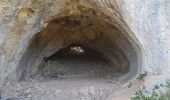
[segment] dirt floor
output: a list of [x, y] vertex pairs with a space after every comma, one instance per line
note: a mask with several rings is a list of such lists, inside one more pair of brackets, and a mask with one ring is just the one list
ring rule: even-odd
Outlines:
[[121, 74], [118, 69], [115, 68], [109, 64], [105, 60], [98, 58], [87, 57], [77, 56], [72, 56], [60, 59], [56, 61], [49, 61], [44, 64], [44, 66], [40, 67], [40, 68], [37, 74], [33, 76], [30, 80], [26, 81], [24, 81], [14, 84], [7, 84], [1, 88], [1, 99], [4, 100], [104, 100], [116, 90], [120, 89], [120, 84], [118, 81], [118, 77], [123, 74]]

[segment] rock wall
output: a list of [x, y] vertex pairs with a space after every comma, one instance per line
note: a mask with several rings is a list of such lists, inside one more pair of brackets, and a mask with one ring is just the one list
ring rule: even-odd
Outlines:
[[[138, 64], [140, 68], [137, 72], [146, 71], [151, 75], [162, 75], [166, 78], [169, 74], [167, 74], [169, 70], [170, 66], [169, 60], [170, 56], [170, 27], [170, 11], [169, 13], [170, 6], [170, 2], [167, 0], [149, 0], [145, 1], [139, 0], [88, 0], [54, 0], [17, 0], [9, 1], [1, 0], [0, 3], [0, 83], [4, 83], [13, 80], [17, 78], [16, 72], [20, 62], [29, 45], [32, 38], [44, 28], [48, 22], [55, 18], [59, 16], [64, 16], [68, 14], [72, 14], [79, 13], [78, 6], [80, 4], [85, 6], [102, 12], [108, 17], [108, 21], [114, 25], [118, 29], [119, 29], [134, 47], [138, 54]], [[33, 10], [20, 10], [25, 7], [31, 8]]]

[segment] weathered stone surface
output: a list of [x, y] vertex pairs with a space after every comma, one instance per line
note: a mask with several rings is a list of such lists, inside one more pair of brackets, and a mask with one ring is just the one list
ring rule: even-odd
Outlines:
[[[37, 72], [37, 69], [41, 62], [43, 57], [47, 57], [53, 54], [58, 50], [68, 45], [77, 41], [102, 52], [110, 59], [114, 62], [116, 58], [116, 62], [122, 70], [129, 64], [130, 71], [124, 76], [120, 78], [126, 82], [134, 78], [139, 73], [146, 70], [151, 75], [155, 75], [156, 78], [151, 79], [144, 84], [154, 83], [158, 81], [165, 81], [170, 75], [170, 32], [170, 0], [149, 0], [145, 1], [139, 0], [15, 0], [11, 1], [7, 0], [1, 0], [0, 3], [0, 83], [3, 84], [3, 83], [17, 81], [23, 74], [21, 73], [28, 73], [27, 77]], [[70, 34], [75, 33], [74, 35], [63, 35], [57, 34], [56, 36], [48, 33], [55, 33], [56, 31], [60, 31], [60, 28], [64, 28], [61, 33], [70, 32]], [[65, 16], [69, 17], [68, 23], [62, 23], [66, 21]], [[100, 44], [107, 45], [105, 48], [100, 48]], [[23, 10], [21, 10], [27, 6], [30, 10]], [[90, 20], [82, 17], [82, 15], [90, 18]], [[100, 42], [90, 42], [97, 40]], [[22, 16], [21, 13], [25, 13]]]

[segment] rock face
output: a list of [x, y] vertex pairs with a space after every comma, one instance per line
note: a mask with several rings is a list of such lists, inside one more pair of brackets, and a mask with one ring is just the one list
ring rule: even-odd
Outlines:
[[169, 72], [170, 72], [170, 25], [170, 0], [149, 0], [145, 1], [139, 0], [71, 0], [12, 0], [14, 1], [1, 0], [0, 3], [0, 85], [9, 82], [17, 82], [21, 79], [28, 79], [33, 75], [37, 73], [45, 58], [51, 56], [60, 50], [73, 44], [77, 44], [92, 49], [101, 53], [102, 57], [110, 62], [112, 66], [116, 67], [124, 74], [119, 78], [122, 83], [126, 83], [130, 80], [134, 79], [140, 72], [147, 71], [151, 75], [158, 75], [157, 79], [150, 80], [153, 82], [165, 80], [170, 76]]

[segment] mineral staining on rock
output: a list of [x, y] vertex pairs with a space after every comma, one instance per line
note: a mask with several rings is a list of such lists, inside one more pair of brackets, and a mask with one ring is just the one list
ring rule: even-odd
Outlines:
[[34, 10], [32, 8], [28, 7], [24, 7], [20, 9], [19, 12], [19, 18], [22, 19], [26, 18], [30, 16], [34, 13]]
[[[67, 66], [63, 67], [62, 63], [49, 61], [44, 62], [44, 57], [49, 57], [59, 50], [61, 50], [75, 42], [89, 48], [91, 48], [103, 54], [102, 57], [115, 67], [120, 70], [116, 71], [121, 75], [116, 76], [108, 82], [107, 79], [111, 78], [110, 74], [102, 80], [102, 77], [98, 77], [99, 81], [93, 80], [91, 85], [97, 82], [96, 86], [90, 86], [83, 77], [84, 80], [77, 80], [77, 82], [82, 82], [82, 88], [87, 84], [89, 86], [82, 89], [77, 88], [69, 93], [67, 94], [68, 98], [70, 93], [76, 96], [80, 94], [81, 99], [86, 99], [93, 100], [98, 93], [102, 98], [106, 95], [102, 95], [102, 93], [108, 95], [113, 92], [108, 89], [115, 90], [122, 89], [117, 85], [113, 85], [109, 86], [110, 83], [115, 82], [119, 83], [117, 79], [120, 79], [122, 83], [132, 82], [131, 89], [133, 93], [136, 88], [132, 79], [143, 70], [147, 70], [148, 75], [159, 74], [159, 75], [153, 78], [146, 77], [145, 84], [156, 83], [154, 82], [165, 80], [169, 77], [169, 61], [170, 55], [168, 51], [170, 50], [169, 46], [170, 42], [168, 42], [169, 38], [170, 25], [169, 17], [170, 13], [168, 12], [170, 8], [169, 0], [149, 0], [145, 1], [139, 0], [0, 0], [0, 78], [0, 85], [9, 82], [17, 82], [22, 79], [30, 80], [30, 77], [48, 70], [47, 76], [56, 77], [63, 76], [68, 72], [67, 68], [74, 72], [81, 73], [78, 69], [83, 69], [85, 64], [78, 62], [81, 66], [76, 69], [76, 67], [72, 68]], [[67, 88], [70, 88], [68, 84], [70, 82], [76, 84], [76, 81], [71, 80], [53, 81], [44, 80], [47, 86], [57, 83], [57, 88], [68, 86]], [[25, 90], [28, 85], [35, 84], [31, 82], [27, 85], [23, 85], [20, 87], [24, 90], [19, 90], [20, 97], [28, 96], [29, 100], [32, 97], [28, 94], [36, 88]], [[90, 74], [97, 75], [99, 71], [93, 65], [94, 62], [83, 70], [86, 76], [87, 75], [86, 70]], [[118, 91], [117, 97], [120, 99], [121, 97], [126, 99], [131, 96], [128, 89], [127, 90], [123, 88], [122, 91]], [[51, 93], [56, 93], [56, 96], [62, 92], [58, 88], [55, 92], [50, 90], [51, 92], [47, 93], [47, 95]], [[67, 59], [63, 61], [67, 65], [74, 61]], [[45, 91], [43, 91], [36, 95], [43, 95]], [[14, 91], [16, 87], [9, 89], [9, 90]], [[94, 65], [101, 64], [102, 60]], [[80, 48], [72, 50], [81, 51]], [[103, 69], [101, 65], [99, 68], [105, 70], [106, 66]], [[112, 71], [114, 76], [117, 72]], [[111, 86], [116, 87], [116, 89], [110, 88]], [[59, 83], [64, 81], [64, 85]], [[92, 68], [95, 70], [88, 71]], [[83, 76], [82, 73], [77, 75]], [[41, 65], [45, 65], [45, 67], [41, 67]], [[92, 94], [91, 98], [87, 98]], [[34, 82], [38, 85], [39, 82]], [[22, 94], [22, 91], [27, 91]], [[38, 80], [42, 78], [37, 77]], [[101, 91], [98, 87], [102, 88]], [[85, 54], [84, 52], [79, 54]], [[56, 67], [53, 65], [59, 65]], [[17, 96], [17, 93], [13, 95]], [[123, 92], [124, 96], [121, 96]], [[44, 70], [39, 70], [39, 68]], [[22, 84], [22, 82], [17, 84]], [[40, 91], [38, 90], [34, 92]]]

